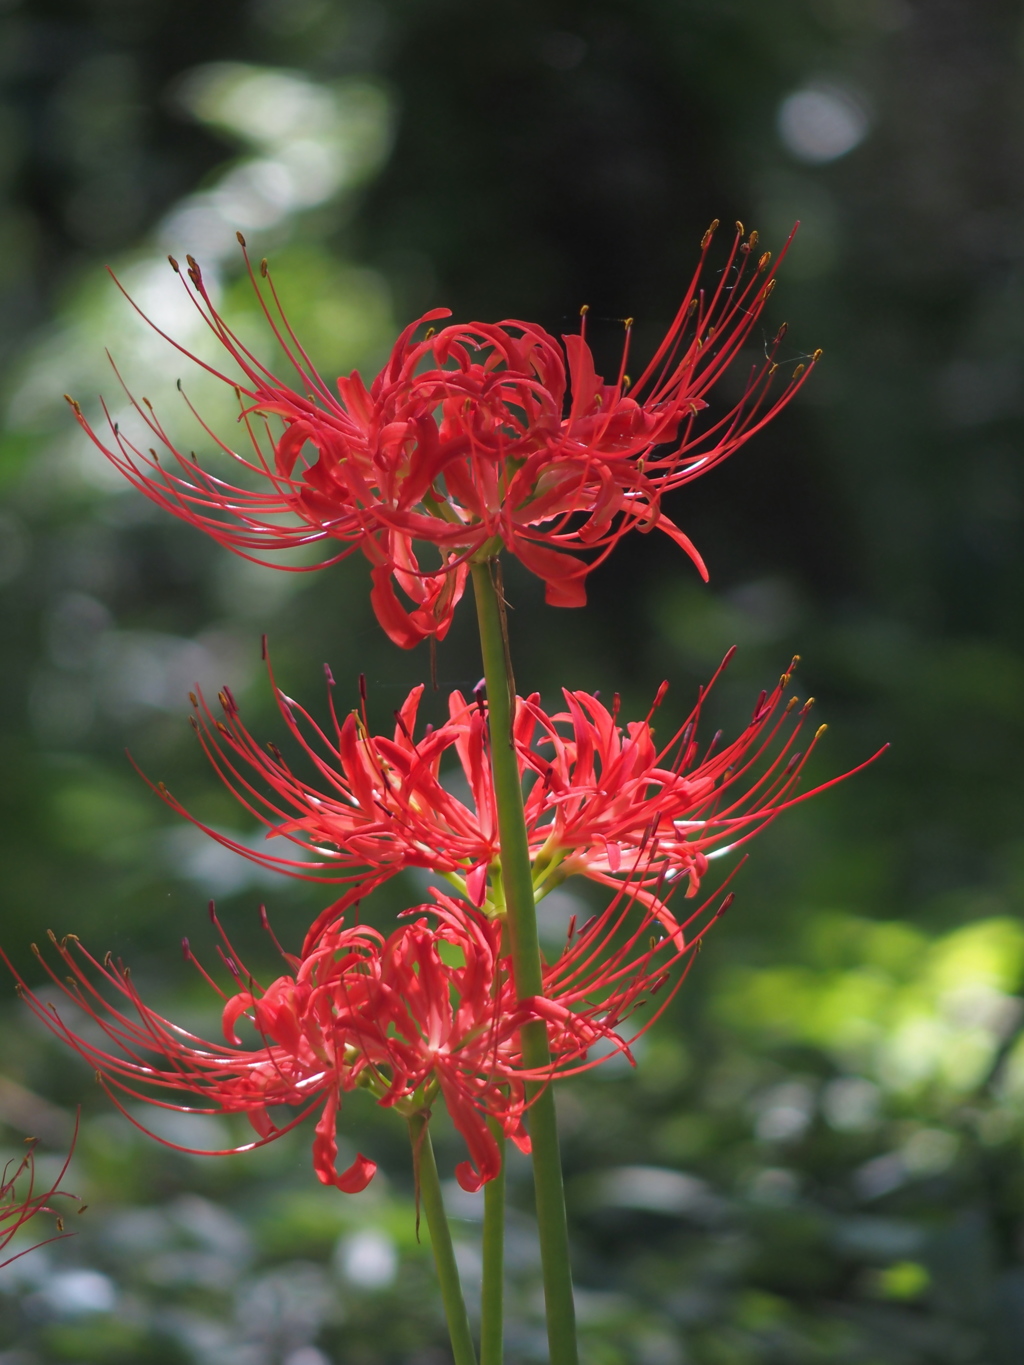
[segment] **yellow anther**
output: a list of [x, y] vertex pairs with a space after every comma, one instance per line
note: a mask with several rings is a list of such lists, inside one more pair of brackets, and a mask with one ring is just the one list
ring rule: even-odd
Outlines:
[[767, 267], [770, 262], [772, 253], [770, 251], [766, 251], [760, 256], [758, 263], [758, 270], [763, 271]]
[[701, 248], [706, 249], [709, 245], [715, 232], [719, 225], [720, 220], [716, 218], [712, 222], [701, 239]]
[[582, 318], [589, 312], [590, 308], [590, 304], [585, 304], [580, 307], [579, 314]]
[[763, 292], [762, 299], [766, 302], [774, 290], [776, 283], [777, 282], [773, 279], [767, 283]]
[[757, 244], [759, 240], [759, 234], [756, 229], [751, 231], [748, 241], [750, 249], [753, 249]]
[[269, 271], [269, 263], [267, 258], [262, 258], [260, 264], [260, 271], [261, 277], [266, 278]]
[[823, 348], [817, 348], [812, 354], [811, 358], [813, 363], [817, 363], [821, 358], [823, 354]]
[[624, 325], [626, 329], [631, 328], [634, 323], [634, 317], [628, 317], [624, 319]]
[[801, 363], [795, 369], [792, 376], [793, 379], [797, 379], [804, 371], [806, 367], [805, 365]]
[[742, 237], [745, 232], [744, 224], [739, 220], [737, 220], [735, 225], [738, 234]]

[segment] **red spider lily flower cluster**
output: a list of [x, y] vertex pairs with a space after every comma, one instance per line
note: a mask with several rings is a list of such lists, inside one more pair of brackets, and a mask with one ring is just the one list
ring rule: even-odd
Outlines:
[[[111, 1052], [20, 983], [22, 995], [42, 1022], [85, 1059], [111, 1091], [190, 1113], [245, 1113], [259, 1136], [235, 1152], [265, 1145], [319, 1109], [312, 1163], [321, 1182], [355, 1193], [371, 1181], [377, 1165], [361, 1154], [344, 1172], [337, 1172], [336, 1120], [342, 1094], [361, 1086], [406, 1117], [425, 1111], [440, 1094], [470, 1154], [455, 1172], [464, 1189], [475, 1190], [499, 1173], [501, 1157], [488, 1118], [527, 1152], [530, 1144], [523, 1125], [527, 1083], [586, 1068], [630, 1047], [618, 1030], [640, 1002], [661, 989], [728, 903], [701, 906], [673, 936], [663, 933], [655, 918], [622, 891], [604, 913], [579, 929], [571, 923], [564, 951], [544, 972], [542, 996], [517, 1000], [509, 959], [501, 954], [502, 925], [445, 895], [406, 913], [411, 920], [386, 937], [370, 927], [333, 922], [298, 956], [283, 954], [289, 970], [262, 989], [223, 936], [222, 961], [236, 983], [229, 997], [201, 967], [204, 977], [223, 999], [224, 1044], [200, 1040], [145, 1005], [124, 965], [95, 960], [74, 937], [53, 942], [61, 966], [45, 965], [53, 981], [117, 1048]], [[532, 1020], [543, 1020], [548, 1029], [553, 1065], [542, 1073], [523, 1066], [519, 1031]], [[247, 1048], [236, 1033], [243, 1018], [259, 1040]], [[299, 1114], [279, 1125], [271, 1111], [281, 1106], [298, 1107]], [[670, 989], [639, 1031], [648, 1028], [674, 994]], [[169, 1098], [183, 1092], [201, 1099], [201, 1108]], [[594, 1060], [586, 1054], [599, 1043], [607, 1050]]]
[[[35, 1156], [36, 1138], [29, 1138], [27, 1142], [27, 1150], [20, 1161], [8, 1161], [0, 1175], [0, 1255], [5, 1251], [21, 1227], [40, 1214], [53, 1214], [56, 1220], [55, 1234], [0, 1261], [0, 1268], [43, 1245], [70, 1235], [65, 1230], [62, 1218], [52, 1205], [57, 1198], [74, 1199], [61, 1185], [67, 1173], [75, 1145], [74, 1140], [57, 1176], [45, 1189], [39, 1191], [36, 1177]], [[85, 1211], [83, 1204], [78, 1211]]]
[[[464, 587], [468, 564], [506, 548], [546, 584], [547, 601], [560, 607], [585, 604], [585, 577], [631, 528], [663, 530], [683, 548], [706, 577], [702, 561], [688, 538], [661, 510], [662, 496], [710, 470], [767, 423], [804, 383], [820, 351], [776, 392], [773, 384], [784, 327], [773, 337], [735, 406], [702, 422], [712, 388], [756, 331], [779, 265], [740, 224], [717, 283], [705, 290], [700, 279], [717, 221], [703, 238], [701, 259], [667, 334], [635, 383], [628, 376], [629, 331], [614, 383], [599, 376], [585, 335], [586, 309], [578, 333], [558, 340], [535, 324], [516, 320], [449, 325], [416, 338], [422, 326], [451, 315], [436, 308], [404, 329], [385, 367], [367, 388], [358, 371], [331, 386], [320, 376], [288, 324], [264, 263], [271, 304], [249, 269], [265, 317], [299, 381], [293, 388], [276, 377], [239, 339], [216, 310], [198, 265], [189, 257], [186, 290], [239, 372], [232, 377], [190, 357], [239, 392], [245, 444], [238, 448], [204, 429], [250, 480], [238, 486], [204, 469], [196, 456], [179, 450], [148, 404], [133, 403], [155, 444], [146, 451], [111, 422], [111, 438], [100, 437], [74, 402], [77, 418], [99, 449], [147, 497], [247, 558], [317, 542], [337, 549], [322, 560], [327, 565], [360, 548], [372, 564], [372, 604], [391, 640], [408, 649], [426, 637], [444, 638]], [[424, 545], [434, 546], [435, 565], [422, 561]], [[165, 466], [156, 447], [172, 456]]]
[[[538, 897], [575, 873], [616, 888], [627, 881], [640, 899], [682, 878], [688, 896], [696, 895], [709, 858], [743, 845], [784, 810], [843, 779], [836, 778], [798, 796], [795, 791], [820, 730], [802, 750], [797, 745], [812, 704], [784, 700], [796, 659], [774, 688], [760, 696], [747, 726], [732, 743], [699, 745], [698, 722], [709, 688], [703, 690], [685, 723], [666, 745], [656, 745], [652, 718], [668, 687], [663, 684], [646, 719], [621, 725], [617, 698], [610, 710], [594, 694], [564, 691], [565, 711], [549, 714], [536, 694], [517, 701], [513, 734], [521, 773], [529, 787], [524, 809]], [[230, 691], [220, 692], [223, 721], [195, 693], [193, 723], [210, 761], [236, 798], [268, 828], [268, 837], [295, 845], [299, 857], [252, 847], [196, 821], [206, 832], [239, 854], [279, 871], [311, 880], [375, 885], [406, 867], [423, 867], [450, 880], [473, 904], [499, 914], [502, 906], [496, 801], [489, 752], [487, 703], [452, 692], [447, 722], [414, 737], [422, 687], [414, 688], [397, 714], [394, 736], [371, 735], [364, 710], [338, 717], [330, 688], [330, 731], [275, 686], [275, 693], [284, 721], [318, 776], [315, 784], [296, 774], [273, 743], [264, 749], [244, 726]], [[450, 755], [459, 762], [468, 800], [455, 795], [441, 768]], [[160, 793], [175, 810], [195, 820], [163, 786]]]
[[[219, 695], [223, 718], [193, 694], [193, 726], [219, 777], [276, 842], [256, 850], [199, 822], [159, 783], [162, 798], [229, 849], [285, 874], [346, 889], [309, 927], [297, 956], [280, 950], [286, 969], [265, 987], [245, 968], [216, 920], [228, 990], [184, 951], [222, 1001], [223, 1041], [200, 1039], [147, 1006], [124, 965], [92, 957], [74, 936], [58, 941], [45, 968], [75, 1013], [18, 986], [36, 1016], [91, 1065], [115, 1103], [140, 1127], [127, 1099], [185, 1112], [245, 1114], [257, 1136], [233, 1152], [266, 1145], [314, 1114], [313, 1166], [321, 1183], [356, 1193], [371, 1181], [377, 1165], [362, 1153], [340, 1172], [336, 1126], [344, 1094], [360, 1088], [409, 1121], [415, 1143], [434, 1102], [443, 1101], [469, 1152], [455, 1174], [472, 1191], [501, 1172], [500, 1134], [529, 1151], [528, 1111], [554, 1080], [631, 1051], [626, 1021], [648, 1004], [634, 1037], [652, 1025], [673, 997], [704, 934], [729, 903], [698, 896], [712, 857], [741, 847], [783, 811], [839, 780], [797, 793], [820, 731], [802, 740], [811, 704], [786, 699], [792, 664], [731, 744], [697, 736], [707, 689], [668, 743], [656, 743], [653, 721], [665, 684], [644, 719], [621, 724], [618, 707], [584, 691], [563, 691], [564, 709], [546, 710], [538, 694], [515, 699], [510, 725], [520, 790], [507, 747], [492, 753], [488, 701], [452, 692], [445, 721], [416, 735], [423, 687], [414, 688], [398, 711], [392, 736], [371, 733], [366, 707], [339, 716], [329, 670], [329, 721], [323, 725], [272, 683], [280, 711], [308, 777], [252, 737], [229, 690]], [[716, 222], [702, 240], [702, 257], [667, 334], [635, 382], [628, 375], [631, 320], [614, 382], [598, 375], [581, 311], [580, 332], [557, 339], [528, 321], [434, 325], [450, 313], [437, 308], [405, 329], [369, 387], [357, 372], [328, 385], [293, 334], [265, 265], [248, 272], [265, 318], [296, 378], [286, 385], [229, 329], [191, 256], [182, 287], [235, 369], [225, 374], [159, 334], [238, 395], [241, 446], [204, 431], [239, 471], [237, 487], [178, 449], [146, 399], [132, 405], [150, 435], [138, 446], [108, 417], [112, 436], [100, 437], [74, 401], [75, 416], [98, 447], [144, 495], [245, 558], [319, 544], [324, 566], [360, 550], [372, 565], [371, 605], [388, 636], [402, 648], [446, 636], [471, 567], [494, 564], [505, 549], [544, 582], [550, 605], [582, 606], [587, 575], [631, 529], [665, 531], [707, 576], [697, 550], [662, 509], [662, 498], [723, 461], [797, 393], [820, 354], [775, 386], [784, 326], [763, 349], [737, 402], [712, 413], [713, 387], [756, 335], [778, 268], [741, 224], [713, 286], [701, 284]], [[581, 927], [572, 920], [561, 952], [543, 959], [530, 915], [529, 876], [538, 900], [574, 874], [601, 884], [611, 904]], [[385, 934], [353, 918], [360, 898], [406, 868], [424, 868], [450, 883]], [[502, 626], [481, 625], [488, 689], [510, 680], [493, 662], [504, 630], [499, 577], [476, 577]], [[498, 796], [505, 835], [525, 817], [526, 838], [503, 870]], [[534, 1129], [537, 1165], [558, 1168], [546, 1122]]]

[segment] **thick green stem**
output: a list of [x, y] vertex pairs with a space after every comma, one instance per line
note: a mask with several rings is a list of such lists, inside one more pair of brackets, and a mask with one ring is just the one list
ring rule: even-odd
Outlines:
[[[516, 990], [520, 999], [542, 993], [542, 976], [531, 865], [520, 777], [512, 733], [514, 695], [502, 604], [494, 579], [496, 561], [473, 565], [472, 572], [487, 693], [493, 774], [509, 937]], [[548, 1085], [533, 1094], [529, 1120], [551, 1365], [578, 1365], [575, 1319], [564, 1193], [552, 1087]], [[522, 1029], [522, 1050], [526, 1066], [541, 1071], [551, 1064], [546, 1028], [543, 1023], [537, 1020]]]
[[484, 1186], [482, 1305], [480, 1351], [480, 1365], [502, 1365], [503, 1353], [504, 1226], [505, 1222], [505, 1135], [496, 1123], [491, 1123], [501, 1154], [501, 1166], [499, 1175]]
[[408, 1120], [420, 1197], [425, 1214], [438, 1276], [455, 1365], [476, 1365], [476, 1356], [459, 1276], [426, 1115], [416, 1115]]

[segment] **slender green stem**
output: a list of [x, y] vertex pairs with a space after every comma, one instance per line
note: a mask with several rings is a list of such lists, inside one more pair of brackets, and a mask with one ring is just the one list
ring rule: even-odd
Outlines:
[[480, 1365], [502, 1365], [503, 1353], [504, 1226], [505, 1220], [505, 1137], [499, 1126], [492, 1121], [491, 1125], [501, 1153], [501, 1166], [499, 1175], [484, 1186], [482, 1306], [480, 1352]]
[[[494, 580], [494, 562], [473, 565], [472, 572], [488, 702], [492, 763], [510, 947], [517, 995], [522, 998], [542, 993], [542, 976], [531, 865], [521, 783], [512, 732], [514, 694], [502, 604]], [[575, 1319], [563, 1183], [552, 1088], [548, 1085], [533, 1094], [529, 1117], [536, 1200], [551, 1365], [578, 1365]], [[536, 1020], [522, 1029], [522, 1053], [527, 1067], [541, 1070], [550, 1065], [546, 1025]]]
[[438, 1276], [455, 1365], [476, 1365], [476, 1357], [447, 1218], [444, 1207], [439, 1177], [429, 1131], [427, 1116], [420, 1114], [408, 1119], [420, 1196], [425, 1213]]

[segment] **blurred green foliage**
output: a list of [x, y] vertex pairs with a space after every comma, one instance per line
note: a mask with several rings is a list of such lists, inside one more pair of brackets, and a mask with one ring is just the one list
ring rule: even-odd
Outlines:
[[[176, 952], [183, 933], [200, 948], [211, 894], [241, 950], [271, 968], [254, 909], [262, 898], [291, 946], [324, 893], [264, 876], [176, 824], [124, 759], [122, 749], [212, 824], [252, 834], [202, 761], [185, 724], [189, 686], [234, 686], [253, 731], [280, 738], [258, 651], [265, 630], [282, 685], [317, 709], [326, 658], [348, 705], [362, 671], [381, 725], [429, 662], [390, 648], [368, 611], [366, 565], [355, 559], [325, 574], [271, 573], [233, 558], [142, 504], [84, 445], [60, 398], [118, 397], [104, 347], [182, 439], [198, 441], [174, 381], [207, 413], [211, 388], [141, 324], [101, 270], [108, 261], [155, 320], [200, 347], [163, 253], [199, 255], [233, 324], [265, 348], [233, 233], [270, 258], [293, 323], [327, 373], [375, 368], [400, 324], [437, 303], [464, 317], [525, 316], [566, 331], [586, 301], [602, 363], [614, 364], [627, 312], [642, 352], [669, 320], [709, 219], [742, 217], [772, 249], [802, 220], [772, 308], [799, 356], [821, 344], [827, 360], [793, 407], [725, 466], [668, 507], [709, 558], [712, 586], [702, 587], [672, 545], [637, 535], [593, 576], [587, 612], [546, 610], [536, 583], [508, 569], [517, 679], [553, 698], [561, 685], [622, 691], [625, 714], [640, 713], [668, 675], [667, 726], [733, 643], [740, 652], [709, 704], [714, 722], [733, 729], [793, 654], [830, 727], [810, 777], [822, 778], [893, 742], [884, 760], [766, 832], [736, 882], [738, 898], [632, 1070], [611, 1065], [560, 1090], [587, 1365], [1013, 1365], [1024, 1337], [1024, 862], [1021, 466], [1021, 12], [1002, 0], [793, 0], [763, 8], [731, 0], [469, 4], [466, 0], [12, 1], [0, 7], [0, 345], [6, 361], [0, 485], [2, 943], [21, 969], [36, 973], [28, 945], [50, 926], [130, 959], [144, 991], [198, 1031], [217, 1029], [214, 1004]], [[358, 1200], [316, 1186], [303, 1132], [248, 1156], [202, 1160], [157, 1147], [112, 1110], [82, 1067], [29, 1026], [12, 1003], [1, 1019], [0, 1117], [10, 1152], [32, 1130], [57, 1154], [84, 1106], [72, 1185], [90, 1205], [75, 1235], [0, 1271], [1, 1364], [435, 1365], [447, 1358], [428, 1259], [418, 1242], [402, 1124], [356, 1096], [341, 1118], [346, 1137], [387, 1172]], [[544, 1358], [527, 1170], [513, 1165], [509, 1262], [512, 1363]], [[466, 611], [439, 652], [441, 687], [474, 685], [481, 667]], [[460, 1253], [472, 1298], [480, 1210], [453, 1189]], [[246, 1140], [241, 1127], [213, 1121], [163, 1137], [213, 1147]], [[423, 893], [410, 879], [377, 898], [381, 923]], [[440, 1159], [450, 1172], [459, 1147], [439, 1120]]]

